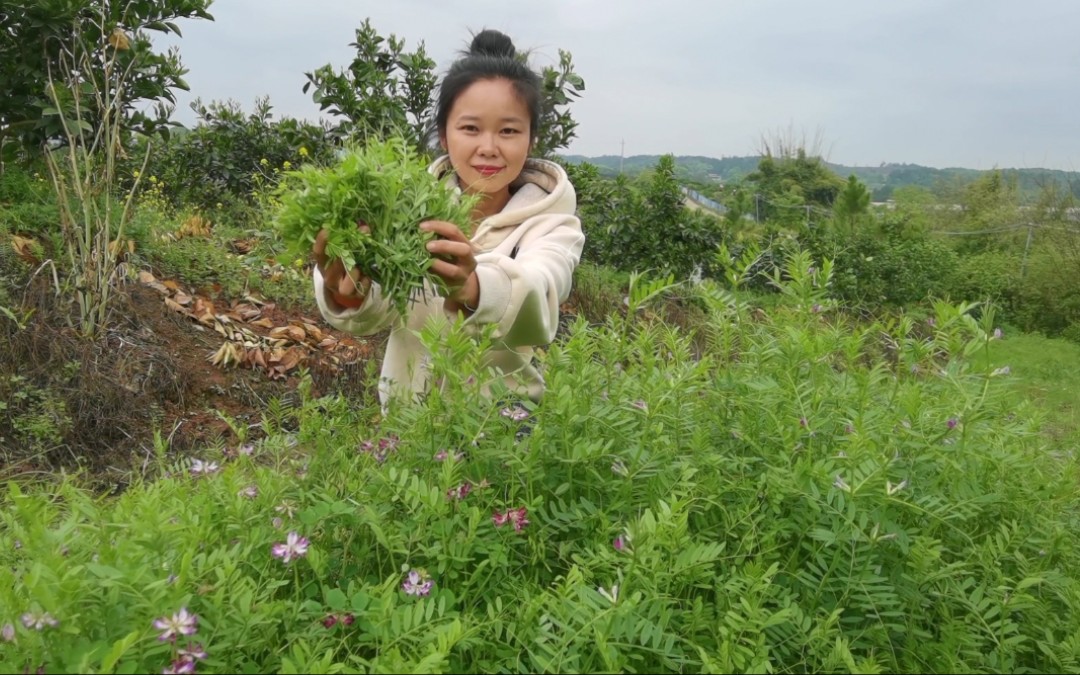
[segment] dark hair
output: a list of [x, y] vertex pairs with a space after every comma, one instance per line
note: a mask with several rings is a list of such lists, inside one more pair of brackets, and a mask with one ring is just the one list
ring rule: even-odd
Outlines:
[[481, 80], [504, 79], [509, 80], [530, 114], [530, 141], [535, 140], [539, 130], [541, 91], [541, 79], [517, 52], [512, 41], [507, 35], [495, 30], [485, 29], [473, 37], [470, 47], [459, 60], [453, 63], [440, 84], [436, 108], [435, 131], [440, 136], [445, 134], [451, 108], [460, 94], [474, 83]]

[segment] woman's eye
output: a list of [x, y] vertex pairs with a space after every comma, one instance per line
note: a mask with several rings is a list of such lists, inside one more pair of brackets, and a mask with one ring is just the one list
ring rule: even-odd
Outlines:
[[505, 128], [507, 129], [503, 129], [503, 133], [509, 135], [520, 133], [520, 130], [513, 128]]

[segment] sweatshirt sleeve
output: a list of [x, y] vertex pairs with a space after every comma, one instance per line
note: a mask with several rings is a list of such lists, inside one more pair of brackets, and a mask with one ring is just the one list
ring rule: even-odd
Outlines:
[[535, 224], [520, 241], [516, 258], [493, 252], [478, 255], [476, 272], [480, 288], [480, 296], [477, 309], [464, 325], [478, 331], [482, 324], [496, 324], [493, 339], [507, 348], [548, 344], [554, 339], [558, 326], [560, 304], [566, 300], [570, 293], [573, 273], [579, 262], [585, 238], [578, 217], [571, 215], [546, 215], [537, 217], [552, 220], [551, 224]]
[[325, 320], [339, 330], [361, 336], [374, 334], [393, 323], [398, 317], [398, 313], [383, 295], [378, 284], [373, 283], [364, 304], [355, 309], [341, 307], [328, 297], [321, 273], [316, 266], [314, 270], [314, 288], [316, 301], [320, 311]]

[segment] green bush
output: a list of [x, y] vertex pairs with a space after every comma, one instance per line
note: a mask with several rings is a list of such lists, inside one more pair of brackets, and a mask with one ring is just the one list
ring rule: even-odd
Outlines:
[[870, 308], [885, 306], [904, 306], [943, 296], [953, 289], [953, 279], [958, 267], [958, 258], [950, 247], [919, 232], [904, 229], [902, 223], [886, 221], [880, 230], [865, 229], [848, 236], [829, 231], [811, 237], [809, 244], [817, 257], [833, 259], [835, 266], [833, 290], [836, 298], [853, 305]]
[[[173, 207], [220, 213], [224, 211], [241, 222], [251, 218], [252, 210], [258, 208], [260, 197], [277, 183], [278, 173], [303, 163], [327, 163], [333, 158], [334, 149], [323, 127], [289, 118], [274, 121], [269, 100], [262, 98], [256, 101], [254, 112], [246, 115], [236, 102], [202, 104], [197, 101], [193, 106], [199, 121], [193, 130], [174, 134], [168, 143], [153, 150], [145, 172], [166, 184], [165, 195]], [[129, 175], [138, 169], [144, 150], [132, 152]]]
[[638, 187], [621, 176], [613, 183], [602, 180], [594, 167], [586, 165], [569, 169], [572, 180], [579, 191], [579, 211], [586, 237], [583, 260], [627, 272], [651, 270], [657, 274], [673, 274], [679, 279], [715, 276], [719, 272], [714, 255], [727, 238], [727, 230], [722, 220], [702, 212], [690, 210], [683, 205], [683, 195], [675, 178], [673, 157], [662, 157], [651, 177]]

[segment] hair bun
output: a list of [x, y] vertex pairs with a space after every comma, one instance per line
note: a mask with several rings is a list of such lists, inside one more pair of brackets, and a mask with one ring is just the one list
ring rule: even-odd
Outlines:
[[496, 30], [486, 29], [474, 36], [468, 54], [475, 56], [508, 57], [513, 58], [516, 53], [512, 40], [506, 35]]

